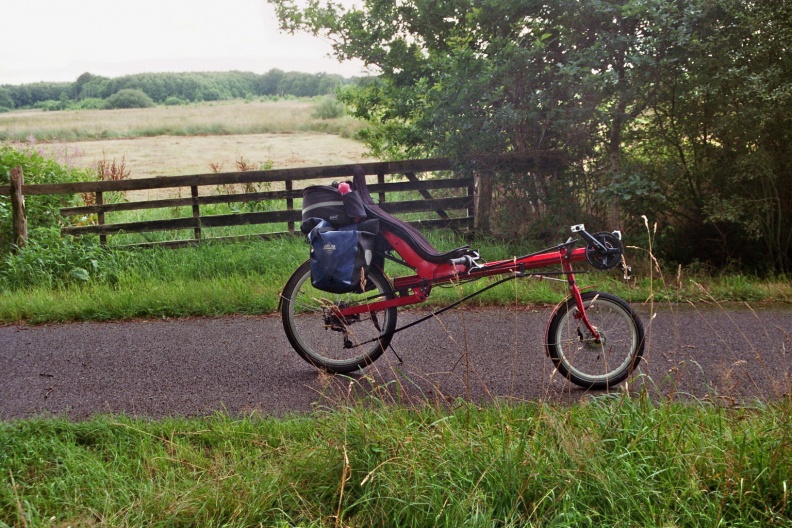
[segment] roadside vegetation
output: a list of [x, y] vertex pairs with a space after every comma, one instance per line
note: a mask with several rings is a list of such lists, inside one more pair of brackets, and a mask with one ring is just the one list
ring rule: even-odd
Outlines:
[[[33, 233], [30, 245], [19, 253], [4, 255], [0, 269], [0, 322], [26, 321], [32, 323], [165, 317], [212, 316], [235, 314], [260, 315], [276, 311], [281, 289], [297, 266], [308, 257], [308, 247], [301, 237], [286, 237], [269, 241], [250, 241], [231, 244], [206, 242], [198, 246], [178, 250], [158, 249], [123, 250], [101, 247], [97, 238], [61, 238], [57, 228], [42, 228]], [[579, 283], [615, 293], [633, 302], [678, 303], [709, 301], [792, 302], [792, 284], [785, 278], [771, 279], [732, 274], [710, 275], [679, 270], [678, 274], [650, 277], [648, 264], [641, 252], [631, 251], [635, 278], [627, 282], [617, 273], [598, 272], [578, 275]], [[493, 289], [470, 301], [468, 306], [551, 305], [561, 301], [568, 292], [555, 282], [526, 279]], [[507, 244], [491, 239], [480, 239], [474, 245], [491, 260], [529, 253], [533, 247]], [[485, 285], [486, 280], [454, 288], [435, 288], [429, 303], [436, 306], [456, 300]], [[430, 231], [429, 237], [437, 247], [449, 249], [468, 243], [463, 237], [447, 233]], [[389, 262], [386, 271], [393, 275], [408, 271]]]
[[[100, 245], [98, 237], [61, 237], [60, 226], [68, 221], [57, 214], [60, 207], [80, 204], [92, 195], [82, 196], [28, 196], [29, 242], [26, 248], [12, 252], [10, 208], [6, 197], [0, 198], [0, 239], [3, 249], [0, 259], [0, 322], [28, 321], [32, 323], [164, 317], [210, 316], [230, 314], [264, 314], [276, 311], [280, 290], [294, 270], [308, 255], [308, 248], [302, 237], [286, 237], [268, 241], [254, 240], [231, 244], [207, 241], [198, 246], [178, 250], [160, 249], [121, 249], [115, 245], [178, 238], [178, 233], [156, 233], [144, 240], [129, 234], [111, 237], [109, 246]], [[634, 270], [634, 277], [626, 282], [617, 272], [580, 274], [579, 283], [616, 293], [632, 302], [751, 301], [792, 302], [792, 285], [786, 276], [757, 276], [726, 269], [714, 271], [703, 265], [662, 265], [650, 256], [651, 233], [646, 229], [644, 236], [628, 242], [627, 260]], [[0, 145], [0, 183], [7, 183], [11, 166], [22, 165], [28, 183], [124, 178], [129, 174], [122, 160], [100, 163], [94, 172], [51, 161], [37, 146], [14, 146]], [[471, 305], [556, 304], [566, 296], [566, 290], [554, 282], [529, 279], [491, 290], [471, 301]], [[486, 259], [497, 260], [526, 254], [541, 248], [537, 241], [481, 236], [472, 242]], [[448, 303], [474, 291], [487, 281], [454, 288], [436, 288], [429, 300], [434, 305]], [[464, 235], [447, 231], [431, 231], [427, 234], [437, 248], [450, 249], [471, 243]], [[119, 213], [118, 222], [152, 219], [133, 212]], [[250, 227], [232, 232], [218, 232], [211, 236], [245, 235]], [[391, 262], [385, 271], [393, 275], [407, 272]], [[266, 211], [266, 202], [240, 205]], [[157, 214], [186, 215], [190, 212], [164, 210]], [[227, 206], [217, 206], [217, 214], [235, 212]], [[123, 196], [108, 195], [106, 201], [123, 200]], [[569, 235], [560, 231], [556, 243]], [[277, 231], [285, 231], [286, 225], [272, 227]]]
[[595, 397], [575, 406], [559, 406], [548, 403], [494, 403], [483, 408], [463, 402], [402, 406], [383, 388], [362, 402], [348, 407], [342, 401], [307, 416], [270, 417], [217, 415], [201, 418], [171, 418], [153, 421], [120, 416], [99, 416], [79, 424], [55, 417], [0, 423], [0, 526], [301, 526], [326, 527], [353, 526], [608, 526], [612, 527], [727, 526], [792, 526], [792, 447], [790, 440], [792, 413], [789, 400], [743, 408], [725, 408], [706, 403], [674, 403], [626, 393]]

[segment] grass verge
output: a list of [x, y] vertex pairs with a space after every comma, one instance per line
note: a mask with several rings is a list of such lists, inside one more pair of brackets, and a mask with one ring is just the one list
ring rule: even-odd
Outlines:
[[[231, 244], [209, 243], [179, 250], [156, 249], [102, 253], [84, 251], [75, 255], [62, 246], [42, 246], [46, 260], [31, 252], [23, 261], [21, 256], [8, 258], [0, 275], [0, 322], [26, 321], [33, 323], [166, 317], [209, 316], [270, 313], [276, 310], [281, 289], [294, 269], [308, 256], [308, 248], [303, 239], [296, 237]], [[788, 279], [762, 280], [742, 276], [692, 277], [678, 275], [668, 283], [639, 271], [635, 280], [625, 282], [617, 272], [586, 273], [578, 275], [579, 285], [614, 293], [632, 302], [659, 301], [675, 302], [720, 301], [759, 301], [792, 302], [792, 284]], [[495, 288], [470, 301], [470, 305], [555, 304], [567, 296], [565, 286], [554, 281], [518, 280], [514, 286]], [[488, 283], [484, 280], [458, 287], [434, 288], [429, 304], [436, 306], [448, 304]], [[491, 260], [523, 254], [532, 250], [490, 240], [481, 240], [475, 245]], [[464, 244], [464, 240], [444, 231], [428, 233], [437, 248], [452, 248]], [[392, 276], [410, 271], [388, 262], [387, 272]], [[54, 258], [54, 251], [63, 251], [62, 259]], [[83, 267], [70, 269], [78, 260]]]
[[60, 419], [37, 419], [0, 423], [0, 525], [31, 526], [102, 525], [273, 526], [792, 526], [792, 424], [789, 401], [741, 409], [651, 401], [645, 394], [634, 398], [623, 395], [601, 396], [571, 407], [534, 404], [476, 406], [458, 401], [452, 409], [428, 405], [407, 410], [372, 400], [355, 406], [279, 420], [258, 416], [235, 417], [173, 418], [155, 422], [103, 415], [79, 424]]

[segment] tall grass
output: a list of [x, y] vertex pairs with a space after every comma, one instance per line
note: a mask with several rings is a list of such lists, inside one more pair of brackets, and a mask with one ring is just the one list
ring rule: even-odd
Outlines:
[[375, 397], [366, 403], [282, 419], [220, 415], [203, 418], [171, 418], [155, 422], [105, 415], [79, 424], [60, 419], [32, 419], [0, 424], [0, 522], [12, 526], [133, 526], [150, 525], [213, 526], [663, 526], [792, 526], [792, 458], [790, 401], [739, 409], [654, 401], [645, 394], [632, 398], [625, 394], [592, 398], [588, 403], [567, 407], [542, 403], [480, 407], [457, 401], [451, 409], [429, 405], [405, 409], [386, 405]]

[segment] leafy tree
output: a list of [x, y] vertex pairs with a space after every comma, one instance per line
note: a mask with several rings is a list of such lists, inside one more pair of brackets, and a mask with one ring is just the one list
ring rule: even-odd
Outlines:
[[339, 75], [311, 74], [295, 72], [286, 73], [280, 70], [272, 70], [263, 75], [240, 71], [224, 72], [155, 73], [128, 75], [111, 79], [86, 72], [80, 75], [74, 83], [36, 83], [17, 86], [7, 85], [0, 87], [0, 93], [6, 93], [12, 104], [0, 104], [6, 108], [35, 107], [54, 109], [79, 108], [71, 103], [88, 99], [106, 99], [124, 89], [137, 90], [144, 93], [156, 103], [163, 103], [169, 98], [175, 97], [187, 101], [211, 101], [235, 98], [249, 99], [261, 95], [289, 95], [310, 97], [332, 93], [349, 81]]
[[9, 91], [12, 99], [16, 108], [27, 107], [31, 106], [37, 102], [42, 101], [53, 100], [58, 101], [65, 97], [69, 99], [72, 89], [72, 83], [54, 83], [40, 82], [31, 84], [19, 85], [4, 85], [3, 88]]
[[792, 43], [792, 8], [783, 1], [751, 2], [719, 0], [697, 4], [699, 9], [691, 10], [677, 31], [685, 34], [669, 52], [675, 66], [654, 85], [657, 95], [633, 132], [635, 139], [630, 145], [630, 162], [643, 183], [651, 186], [664, 198], [662, 206], [651, 210], [662, 227], [667, 225], [665, 255], [683, 263], [695, 258], [721, 264], [737, 263], [759, 271], [792, 271], [792, 173], [788, 161], [792, 152], [792, 60], [788, 52]]
[[[571, 216], [609, 218], [613, 227], [644, 213], [660, 221], [669, 242], [677, 232], [686, 240], [714, 239], [716, 244], [701, 244], [680, 256], [685, 260], [701, 258], [723, 262], [735, 258], [756, 268], [760, 259], [776, 270], [790, 270], [790, 185], [788, 164], [790, 127], [792, 18], [788, 1], [746, 2], [742, 0], [578, 0], [503, 2], [496, 0], [409, 1], [365, 0], [359, 7], [345, 8], [335, 2], [273, 0], [284, 30], [309, 32], [332, 40], [338, 59], [358, 58], [382, 71], [377, 80], [339, 94], [354, 114], [373, 124], [363, 135], [374, 154], [392, 158], [437, 154], [464, 159], [494, 152], [560, 148], [569, 154], [570, 168], [562, 174], [525, 173], [503, 178], [495, 190], [509, 217], [532, 221], [548, 234]], [[548, 223], [549, 212], [559, 213], [556, 226]]]
[[15, 106], [12, 96], [11, 92], [6, 88], [0, 86], [0, 108], [13, 109]]
[[663, 35], [652, 35], [656, 14], [651, 2], [635, 0], [584, 2], [564, 0], [555, 3], [460, 0], [453, 2], [367, 0], [361, 8], [346, 9], [335, 4], [312, 1], [303, 9], [290, 0], [274, 0], [283, 28], [292, 31], [304, 30], [331, 39], [339, 59], [358, 58], [382, 71], [378, 81], [341, 94], [355, 115], [374, 124], [363, 137], [376, 155], [393, 158], [435, 154], [466, 158], [501, 152], [564, 147], [576, 168], [559, 179], [557, 175], [525, 174], [520, 182], [509, 182], [510, 187], [527, 189], [528, 208], [540, 219], [551, 205], [577, 205], [580, 201], [568, 192], [572, 189], [585, 190], [622, 170], [621, 154], [623, 129], [645, 108], [652, 92], [645, 90], [648, 80], [661, 76], [662, 54], [658, 52]]
[[300, 72], [286, 72], [282, 77], [278, 85], [278, 92], [293, 95], [300, 97], [310, 97], [318, 94], [318, 77], [311, 74]]
[[257, 86], [257, 93], [260, 95], [278, 95], [280, 83], [284, 75], [284, 71], [277, 69], [272, 69], [261, 76], [258, 81]]

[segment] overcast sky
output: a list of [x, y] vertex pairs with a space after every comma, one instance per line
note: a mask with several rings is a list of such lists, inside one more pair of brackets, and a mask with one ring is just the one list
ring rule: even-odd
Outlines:
[[264, 73], [273, 68], [289, 71], [337, 73], [347, 77], [367, 73], [360, 61], [340, 63], [330, 55], [331, 49], [329, 42], [304, 34], [292, 36], [279, 31], [273, 7], [264, 0], [0, 0], [0, 84], [21, 84], [42, 81], [74, 81], [84, 72], [110, 77], [142, 72], [224, 71], [236, 70]]

